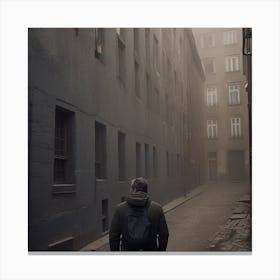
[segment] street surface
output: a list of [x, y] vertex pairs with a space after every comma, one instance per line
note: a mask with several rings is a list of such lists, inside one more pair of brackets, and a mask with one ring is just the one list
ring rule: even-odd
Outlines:
[[219, 227], [225, 224], [227, 220], [231, 215], [236, 202], [241, 196], [250, 192], [250, 185], [247, 183], [222, 183], [218, 184], [208, 184], [208, 187], [199, 195], [165, 214], [169, 228], [169, 232], [170, 236], [167, 251], [209, 251], [209, 240], [211, 240], [216, 232], [219, 231]]
[[[165, 214], [169, 230], [169, 239], [167, 251], [210, 251], [210, 243], [218, 232], [221, 230], [231, 216], [237, 201], [243, 196], [250, 193], [250, 187], [249, 183], [221, 183], [217, 184], [211, 184], [200, 186], [193, 190], [190, 199], [169, 211]], [[109, 244], [107, 243], [98, 248], [97, 251], [109, 251]], [[91, 245], [89, 243], [85, 250], [90, 250]]]

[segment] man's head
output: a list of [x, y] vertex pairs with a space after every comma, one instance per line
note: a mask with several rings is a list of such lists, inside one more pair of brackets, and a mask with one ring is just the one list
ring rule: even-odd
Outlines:
[[131, 181], [131, 192], [137, 192], [139, 191], [147, 193], [148, 183], [147, 185], [147, 180], [142, 177], [138, 177], [140, 178], [136, 178]]

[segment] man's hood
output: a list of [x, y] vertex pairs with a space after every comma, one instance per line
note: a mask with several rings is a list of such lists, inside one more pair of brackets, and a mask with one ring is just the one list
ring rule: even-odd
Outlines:
[[128, 196], [126, 200], [128, 204], [132, 205], [133, 206], [143, 207], [144, 206], [148, 203], [150, 199], [147, 193], [143, 192], [135, 192], [137, 193], [132, 193]]

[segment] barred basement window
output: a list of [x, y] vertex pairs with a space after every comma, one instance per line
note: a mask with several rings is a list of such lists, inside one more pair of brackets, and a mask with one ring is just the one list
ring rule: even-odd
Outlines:
[[106, 177], [106, 167], [107, 161], [106, 156], [107, 158], [106, 151], [106, 126], [100, 123], [96, 122], [95, 123], [95, 174], [96, 178], [101, 179], [105, 179]]
[[55, 114], [55, 141], [54, 150], [55, 148], [54, 155], [54, 184], [74, 184], [74, 148], [73, 137], [74, 113], [72, 112], [57, 106]]

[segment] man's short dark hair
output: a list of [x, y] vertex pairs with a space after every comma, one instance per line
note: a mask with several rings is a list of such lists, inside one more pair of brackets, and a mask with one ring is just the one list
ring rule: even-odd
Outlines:
[[147, 193], [148, 186], [147, 181], [147, 180], [142, 177], [137, 178], [133, 179], [131, 183], [131, 187], [133, 190], [140, 191]]

